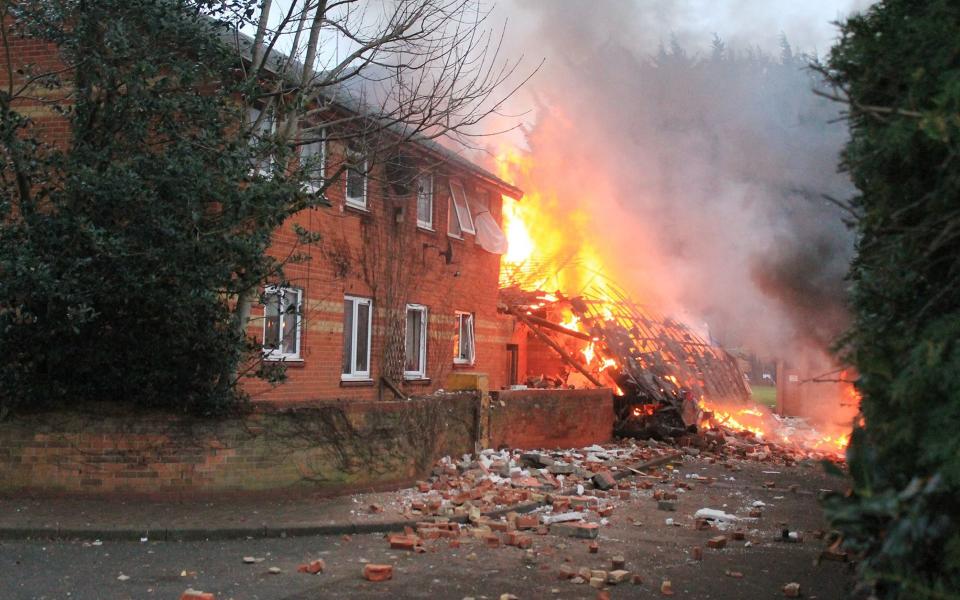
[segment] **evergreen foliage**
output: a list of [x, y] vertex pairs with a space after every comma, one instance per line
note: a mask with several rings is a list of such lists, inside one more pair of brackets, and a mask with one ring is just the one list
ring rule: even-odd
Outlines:
[[[240, 293], [270, 277], [282, 279], [281, 265], [266, 254], [272, 232], [293, 212], [316, 203], [285, 170], [289, 149], [237, 135], [242, 118], [239, 100], [259, 91], [241, 88], [239, 56], [221, 41], [223, 24], [209, 17], [207, 3], [178, 0], [100, 0], [93, 2], [39, 1], [3, 2], [9, 36], [47, 41], [56, 46], [66, 70], [41, 78], [46, 89], [73, 89], [54, 109], [70, 122], [70, 141], [64, 148], [47, 145], [42, 122], [23, 116], [24, 97], [12, 92], [16, 85], [0, 93], [0, 411], [91, 401], [111, 401], [207, 414], [236, 406], [243, 398], [237, 386], [237, 373], [260, 348], [238, 328], [232, 304]], [[271, 165], [268, 174], [250, 166], [257, 156]], [[19, 76], [28, 78], [37, 68], [23, 64]]]
[[862, 574], [880, 598], [960, 598], [960, 594], [960, 412], [960, 106], [960, 6], [953, 0], [884, 0], [842, 24], [842, 38], [831, 53], [827, 69], [839, 93], [849, 104], [851, 136], [843, 161], [859, 191], [852, 206], [859, 215], [857, 255], [852, 270], [854, 323], [844, 343], [849, 359], [858, 369], [864, 424], [854, 432], [848, 455], [854, 490], [848, 497], [834, 496], [825, 500], [829, 517], [845, 536], [847, 547], [863, 553]]

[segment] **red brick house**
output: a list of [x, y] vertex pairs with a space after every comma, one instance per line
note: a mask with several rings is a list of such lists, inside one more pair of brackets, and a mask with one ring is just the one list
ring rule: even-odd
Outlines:
[[[385, 399], [394, 394], [382, 390], [383, 363], [391, 353], [402, 351], [403, 373], [394, 383], [409, 395], [423, 395], [444, 387], [447, 374], [458, 371], [485, 373], [493, 390], [506, 384], [507, 350], [514, 319], [497, 314], [499, 255], [481, 246], [482, 228], [496, 236], [501, 222], [502, 193], [520, 199], [522, 191], [434, 143], [413, 144], [412, 185], [399, 185], [387, 175], [387, 162], [353, 161], [364, 168], [348, 168], [326, 191], [331, 207], [304, 211], [276, 232], [272, 253], [284, 257], [297, 246], [293, 223], [320, 234], [320, 242], [296, 249], [312, 258], [286, 267], [284, 287], [266, 287], [262, 302], [253, 308], [249, 332], [264, 341], [264, 361], [282, 361], [287, 368], [287, 381], [275, 387], [252, 379], [245, 387], [254, 400], [301, 401], [324, 399]], [[322, 157], [325, 167], [332, 170], [349, 158], [346, 144], [330, 141], [307, 150]]]

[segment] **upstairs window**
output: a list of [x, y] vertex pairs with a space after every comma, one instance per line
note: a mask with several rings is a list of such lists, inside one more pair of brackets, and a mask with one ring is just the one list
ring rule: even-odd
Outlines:
[[475, 234], [475, 229], [467, 197], [461, 182], [451, 181], [450, 186], [450, 201], [448, 205], [448, 234], [454, 237], [460, 238], [464, 232], [472, 234]]
[[298, 289], [289, 287], [270, 286], [265, 289], [264, 304], [263, 352], [266, 359], [271, 360], [300, 359], [300, 352], [302, 291]]
[[416, 181], [417, 199], [417, 225], [422, 228], [426, 229], [433, 230], [433, 213], [434, 209], [433, 190], [433, 179], [432, 175], [427, 174], [418, 176]]
[[370, 357], [372, 322], [372, 299], [345, 295], [344, 302], [342, 375], [342, 380], [370, 380]]
[[248, 108], [247, 114], [248, 124], [251, 128], [250, 146], [255, 155], [251, 157], [251, 165], [255, 173], [268, 176], [272, 161], [272, 156], [261, 156], [263, 145], [275, 134], [276, 124], [273, 115], [269, 112], [265, 114], [259, 108]]
[[470, 313], [464, 312], [456, 311], [455, 315], [456, 325], [456, 332], [454, 338], [454, 353], [453, 360], [454, 364], [474, 365], [475, 356], [474, 315]]
[[320, 139], [301, 146], [300, 155], [301, 168], [305, 171], [306, 187], [309, 192], [314, 193], [322, 189], [324, 184], [326, 155], [325, 130], [321, 130], [318, 135]]
[[360, 152], [353, 150], [347, 150], [346, 183], [346, 191], [345, 198], [348, 205], [358, 208], [367, 209], [367, 178], [368, 162], [365, 156]]
[[407, 304], [406, 311], [405, 352], [404, 377], [408, 379], [422, 379], [426, 377], [426, 349], [427, 327], [427, 308], [421, 305]]

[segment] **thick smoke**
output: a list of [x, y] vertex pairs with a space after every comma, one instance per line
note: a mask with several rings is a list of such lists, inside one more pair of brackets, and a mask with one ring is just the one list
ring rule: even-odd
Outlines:
[[[789, 47], [793, 32], [803, 43], [828, 45], [829, 21], [841, 16], [840, 10], [818, 19], [807, 14], [781, 31], [761, 29], [779, 24], [766, 8], [788, 3], [730, 2], [720, 15], [712, 4], [664, 2], [595, 3], [549, 2], [510, 4], [509, 40], [529, 56], [545, 56], [546, 63], [516, 103], [535, 103], [523, 136], [533, 158], [533, 169], [518, 182], [523, 188], [541, 191], [555, 210], [583, 216], [564, 235], [596, 248], [616, 281], [659, 311], [707, 320], [712, 335], [727, 346], [744, 346], [761, 353], [782, 356], [805, 349], [825, 349], [845, 325], [845, 275], [852, 255], [853, 236], [842, 221], [843, 213], [823, 197], [847, 198], [853, 191], [846, 177], [836, 171], [839, 153], [847, 137], [838, 106], [811, 93], [818, 81], [806, 67], [810, 58]], [[712, 9], [718, 18], [705, 18]]]

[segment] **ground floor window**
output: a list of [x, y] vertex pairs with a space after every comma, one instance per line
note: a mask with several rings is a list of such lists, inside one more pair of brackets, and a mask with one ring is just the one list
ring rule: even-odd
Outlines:
[[345, 295], [344, 302], [343, 346], [342, 379], [370, 379], [370, 357], [372, 322], [372, 299]]
[[271, 360], [300, 359], [301, 315], [302, 291], [296, 288], [276, 286], [268, 286], [265, 290], [263, 301], [264, 307], [263, 349], [265, 357]]
[[427, 327], [427, 307], [415, 304], [407, 304], [406, 309], [405, 350], [404, 377], [410, 379], [421, 379], [426, 377], [426, 349]]
[[473, 364], [475, 359], [474, 315], [470, 313], [457, 311], [455, 314], [456, 320], [456, 330], [454, 338], [454, 364]]

